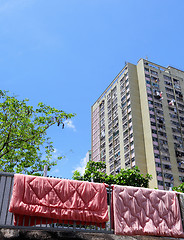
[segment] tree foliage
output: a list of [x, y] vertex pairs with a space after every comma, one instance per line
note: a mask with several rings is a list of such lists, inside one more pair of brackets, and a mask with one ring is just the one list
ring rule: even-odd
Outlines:
[[130, 186], [141, 187], [146, 187], [146, 189], [149, 185], [149, 181], [153, 178], [150, 174], [146, 174], [145, 178], [143, 175], [144, 174], [140, 174], [140, 170], [136, 167], [132, 169], [121, 169], [119, 173], [114, 176], [115, 175], [107, 175], [105, 172], [106, 164], [102, 162], [99, 162], [89, 161], [86, 166], [84, 175], [82, 176], [77, 169], [74, 173], [72, 178], [76, 180], [91, 181], [102, 183], [103, 182], [109, 184], [113, 184]]
[[[9, 96], [7, 91], [0, 91], [0, 171], [23, 173], [32, 174], [38, 174], [43, 171], [43, 167], [45, 164], [48, 166], [48, 170], [50, 170], [52, 166], [56, 165], [56, 161], [51, 160], [54, 150], [53, 143], [49, 137], [47, 137], [47, 131], [51, 126], [56, 125], [59, 127], [64, 128], [64, 121], [74, 116], [74, 114], [68, 114], [61, 110], [48, 106], [43, 103], [39, 103], [35, 110], [32, 106], [28, 105], [28, 99], [18, 100], [16, 96]], [[58, 160], [63, 157], [59, 156]]]
[[184, 193], [184, 183], [182, 183], [177, 187], [173, 187], [172, 190], [175, 191]]

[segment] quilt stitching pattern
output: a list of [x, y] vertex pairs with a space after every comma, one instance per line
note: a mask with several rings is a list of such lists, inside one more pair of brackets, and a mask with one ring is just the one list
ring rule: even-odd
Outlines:
[[[93, 183], [71, 180], [48, 178], [16, 174], [14, 177], [14, 182], [13, 193], [12, 198], [10, 204], [9, 211], [14, 213], [15, 215], [19, 215], [21, 220], [23, 215], [29, 216], [33, 216], [42, 217], [50, 219], [57, 219], [66, 221], [67, 220], [74, 220], [84, 222], [97, 223], [102, 223], [102, 226], [106, 226], [104, 224], [108, 219], [107, 194], [106, 188], [104, 184], [97, 183]], [[16, 216], [14, 222], [16, 225]]]
[[[61, 180], [53, 179], [56, 180], [55, 184], [51, 183], [48, 179], [41, 180], [43, 185], [40, 186], [40, 178], [38, 184], [37, 181], [37, 177], [35, 177], [29, 181], [27, 181], [27, 183], [30, 188], [30, 189], [26, 189], [29, 191], [31, 188], [33, 194], [35, 195], [35, 204], [38, 204], [37, 198], [38, 200], [39, 198], [39, 204], [43, 205], [48, 206], [52, 206], [58, 204], [59, 201], [63, 203], [63, 204], [69, 200], [75, 194], [77, 194], [76, 198], [80, 199], [82, 201], [81, 206], [83, 208], [89, 204], [96, 196], [97, 198], [98, 191], [95, 187], [91, 185], [90, 193], [90, 197], [86, 201], [84, 197], [86, 197], [86, 194], [84, 190], [83, 192], [80, 190], [85, 189], [85, 187], [86, 183], [84, 182], [77, 184], [77, 187], [69, 181], [68, 180], [69, 190], [66, 195], [66, 188], [63, 184]], [[57, 196], [57, 198], [55, 198], [55, 203], [54, 201], [51, 205], [50, 201], [49, 203], [49, 194]], [[30, 198], [30, 202], [25, 199], [25, 197], [23, 197], [22, 202], [24, 203], [33, 205], [34, 204]], [[47, 199], [48, 201], [46, 202], [42, 202], [41, 203], [42, 199]], [[44, 188], [44, 192], [42, 191]], [[40, 192], [37, 191], [40, 190]], [[39, 188], [38, 186], [39, 183]]]
[[115, 187], [113, 204], [114, 208], [115, 220], [115, 232], [121, 234], [142, 234], [174, 236], [175, 235], [183, 235], [180, 212], [177, 198], [176, 193], [156, 190], [147, 189], [121, 186], [121, 187], [113, 186]]
[[[143, 191], [140, 189], [131, 194], [129, 193], [125, 193], [126, 195], [126, 202], [123, 193], [124, 191], [128, 192], [127, 191], [125, 188], [119, 195], [123, 204], [125, 208], [124, 210], [127, 211], [130, 209], [132, 215], [131, 217], [135, 219], [137, 218], [142, 226], [143, 227], [149, 220], [151, 217], [153, 224], [154, 224], [156, 228], [162, 221], [165, 221], [166, 225], [171, 226], [175, 221], [177, 217], [178, 216], [174, 216], [172, 209], [168, 208], [165, 203], [164, 197], [166, 197], [167, 193], [163, 193], [162, 198], [158, 196], [157, 196], [156, 192], [154, 192], [154, 196], [158, 198], [157, 204], [159, 205], [155, 205], [155, 199], [154, 197], [154, 202], [152, 201], [151, 196], [148, 196], [152, 194], [151, 190], [149, 195], [145, 196]], [[173, 197], [170, 203], [173, 209], [175, 203], [175, 199]], [[136, 192], [137, 193], [141, 196], [142, 194], [142, 199], [137, 200], [136, 196]], [[122, 211], [121, 213], [120, 213], [125, 222], [126, 222], [126, 220], [125, 216]], [[125, 223], [130, 227], [131, 223]], [[155, 214], [157, 217], [156, 219], [154, 216]], [[128, 200], [127, 201], [127, 196], [129, 196]], [[133, 205], [132, 202], [130, 206], [130, 203], [132, 201], [133, 201]], [[145, 206], [144, 208], [142, 207]], [[142, 214], [140, 213], [143, 212]]]

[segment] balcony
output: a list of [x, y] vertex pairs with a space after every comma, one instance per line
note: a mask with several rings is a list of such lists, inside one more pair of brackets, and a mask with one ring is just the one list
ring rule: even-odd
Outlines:
[[162, 181], [163, 181], [163, 178], [161, 176], [157, 176], [157, 180]]
[[157, 154], [159, 154], [159, 150], [155, 150], [154, 148], [154, 153]]

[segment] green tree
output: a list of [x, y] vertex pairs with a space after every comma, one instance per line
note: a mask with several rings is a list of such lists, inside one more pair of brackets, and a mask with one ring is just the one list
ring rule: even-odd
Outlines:
[[113, 174], [107, 175], [105, 172], [106, 164], [102, 162], [99, 162], [89, 161], [86, 166], [84, 175], [82, 177], [81, 174], [77, 171], [75, 171], [72, 178], [76, 180], [92, 181], [101, 183], [103, 182], [109, 184], [113, 184], [131, 186], [142, 187], [146, 187], [146, 189], [149, 185], [149, 181], [153, 178], [150, 174], [146, 174], [145, 178], [142, 173], [141, 175], [139, 168], [138, 170], [138, 166], [132, 169], [121, 169], [119, 173], [114, 176]]
[[102, 171], [104, 170], [106, 166], [105, 163], [99, 162], [89, 161], [86, 166], [84, 175], [82, 176], [79, 171], [75, 170], [73, 174], [72, 179], [77, 180], [89, 181], [100, 182], [104, 182], [105, 180], [105, 178], [106, 174]]
[[78, 170], [75, 170], [73, 173], [72, 179], [77, 180], [83, 180], [83, 178]]
[[[68, 114], [63, 111], [46, 105], [42, 103], [38, 103], [38, 105], [35, 110], [32, 106], [28, 105], [28, 99], [18, 100], [16, 96], [9, 96], [7, 91], [0, 91], [0, 171], [23, 173], [32, 174], [40, 174], [43, 170], [43, 166], [46, 165], [48, 166], [48, 170], [50, 170], [52, 166], [56, 165], [57, 162], [51, 160], [54, 149], [53, 143], [49, 137], [47, 137], [47, 131], [51, 126], [56, 125], [59, 127], [64, 128], [64, 121], [74, 116], [74, 114]], [[58, 156], [59, 161], [63, 156]]]
[[144, 177], [140, 172], [139, 168], [136, 166], [135, 168], [129, 169], [121, 169], [121, 170], [115, 177], [116, 184], [119, 185], [133, 186], [138, 187], [149, 187], [149, 182], [152, 178], [153, 177], [149, 174], [146, 174]]
[[184, 193], [184, 183], [182, 183], [177, 187], [173, 187], [172, 190], [175, 191]]
[[104, 171], [106, 166], [105, 163], [101, 162], [88, 161], [86, 166], [84, 175], [83, 176], [83, 180], [86, 181], [91, 181], [98, 182], [100, 183], [105, 181], [105, 179], [106, 175]]

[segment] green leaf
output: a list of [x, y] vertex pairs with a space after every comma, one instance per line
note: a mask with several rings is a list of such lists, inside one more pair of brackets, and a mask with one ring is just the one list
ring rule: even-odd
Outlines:
[[[43, 171], [43, 166], [46, 164], [50, 170], [57, 162], [52, 160], [52, 156], [54, 151], [53, 143], [47, 135], [48, 129], [55, 125], [57, 127], [57, 123], [55, 120], [55, 116], [61, 124], [66, 119], [74, 117], [74, 114], [66, 114], [63, 110], [54, 108], [46, 105], [40, 102], [35, 110], [32, 106], [28, 105], [29, 99], [20, 100], [15, 96], [8, 95], [8, 92], [0, 90], [0, 161], [0, 171], [15, 172], [19, 173], [36, 174], [40, 175]], [[62, 159], [61, 155], [58, 160]]]
[[81, 176], [79, 172], [75, 171], [73, 175], [73, 179], [78, 180], [83, 179], [81, 180], [88, 181], [92, 181], [102, 183], [102, 182], [106, 183], [110, 185], [113, 184], [121, 185], [134, 186], [141, 187], [145, 187], [147, 188], [149, 184], [149, 182], [152, 178], [152, 176], [148, 174], [146, 174], [145, 178], [141, 173], [140, 175], [140, 170], [136, 167], [132, 169], [126, 169], [128, 170], [123, 169], [116, 175], [108, 175], [105, 173], [106, 165], [104, 162], [99, 162], [89, 161], [86, 166], [85, 171], [83, 176]]

